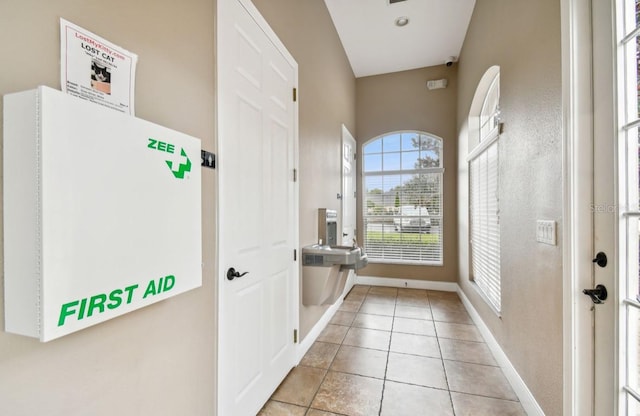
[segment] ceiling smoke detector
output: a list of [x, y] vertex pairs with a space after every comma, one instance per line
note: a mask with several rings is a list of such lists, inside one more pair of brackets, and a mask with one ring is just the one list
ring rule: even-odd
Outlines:
[[402, 27], [407, 25], [409, 22], [409, 18], [405, 16], [401, 16], [403, 17], [398, 17], [395, 21], [396, 26]]

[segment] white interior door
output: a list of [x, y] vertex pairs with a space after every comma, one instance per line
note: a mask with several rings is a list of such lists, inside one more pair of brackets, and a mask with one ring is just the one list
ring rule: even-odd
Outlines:
[[356, 142], [354, 138], [347, 128], [343, 124], [342, 129], [342, 224], [342, 245], [351, 245], [356, 235]]
[[297, 81], [297, 65], [249, 0], [218, 0], [218, 37], [217, 41], [218, 83], [219, 216], [218, 221], [219, 238], [218, 405], [218, 415], [248, 416], [256, 414], [295, 363], [294, 330], [297, 326], [299, 297], [298, 292], [298, 268], [293, 256], [297, 245], [297, 189], [293, 178], [296, 165], [297, 111], [292, 91]]

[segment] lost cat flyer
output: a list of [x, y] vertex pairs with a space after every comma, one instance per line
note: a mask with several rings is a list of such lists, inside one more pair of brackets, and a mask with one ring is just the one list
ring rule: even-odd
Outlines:
[[130, 52], [78, 26], [61, 18], [60, 22], [61, 34], [61, 83], [62, 91], [72, 95], [104, 106], [134, 116], [135, 76], [137, 55]]

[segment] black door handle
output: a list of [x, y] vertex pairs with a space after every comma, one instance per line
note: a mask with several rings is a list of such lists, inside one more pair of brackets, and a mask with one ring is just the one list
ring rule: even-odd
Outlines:
[[228, 269], [226, 276], [228, 280], [234, 280], [234, 278], [239, 278], [249, 273], [250, 272], [247, 272], [241, 273], [235, 270], [236, 269], [232, 267]]
[[584, 294], [589, 296], [594, 304], [602, 304], [607, 299], [608, 295], [607, 291], [605, 286], [598, 284], [595, 289], [584, 289], [583, 292]]

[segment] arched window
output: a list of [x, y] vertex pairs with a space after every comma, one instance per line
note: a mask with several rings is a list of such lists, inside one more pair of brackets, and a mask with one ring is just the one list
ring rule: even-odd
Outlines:
[[[478, 86], [473, 100], [469, 117], [470, 133], [470, 153], [467, 159], [469, 166], [469, 175], [471, 274], [470, 279], [476, 283], [478, 288], [490, 305], [499, 313], [501, 309], [500, 238], [499, 171], [499, 157], [500, 109], [499, 105], [500, 91], [500, 76], [499, 67], [492, 67], [485, 73]], [[473, 128], [474, 123], [477, 127]]]
[[368, 141], [363, 148], [363, 183], [364, 195], [363, 208], [365, 249], [371, 262], [390, 263], [407, 263], [437, 265], [442, 265], [442, 240], [443, 148], [442, 139], [427, 133], [415, 131], [401, 131], [383, 135]]
[[480, 142], [493, 139], [498, 134], [500, 110], [499, 106], [500, 90], [500, 76], [498, 72], [493, 78], [484, 98], [479, 117], [480, 127]]

